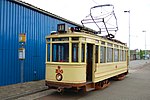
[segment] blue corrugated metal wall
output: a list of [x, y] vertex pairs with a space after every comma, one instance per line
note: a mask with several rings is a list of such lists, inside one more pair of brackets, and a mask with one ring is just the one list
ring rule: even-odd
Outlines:
[[[45, 78], [45, 36], [47, 36], [50, 32], [51, 31], [56, 31], [57, 24], [60, 23], [64, 23], [64, 22], [57, 19], [51, 18], [53, 17], [48, 16], [24, 6], [11, 2], [7, 0], [0, 0], [0, 86], [11, 84], [20, 83], [21, 79], [20, 62], [18, 59], [18, 50], [19, 46], [18, 39], [19, 33], [26, 33], [27, 37], [27, 41], [25, 46], [26, 52], [26, 58], [24, 62], [24, 82], [35, 80], [40, 80]], [[68, 24], [69, 26], [73, 26], [74, 25]]]

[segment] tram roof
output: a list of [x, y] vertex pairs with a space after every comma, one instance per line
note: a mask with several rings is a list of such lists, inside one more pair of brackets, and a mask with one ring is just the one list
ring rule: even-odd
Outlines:
[[[107, 40], [113, 42], [119, 43], [123, 45], [126, 45], [126, 43], [124, 43], [116, 39], [108, 38], [105, 37], [107, 36], [101, 36], [97, 34], [91, 33], [93, 32], [89, 32], [85, 31], [87, 32], [76, 32], [70, 33], [66, 32], [68, 33], [63, 33], [55, 32], [46, 37], [47, 38], [53, 38], [57, 37], [55, 38], [60, 37], [91, 37], [92, 38], [91, 36], [95, 36], [93, 38], [94, 38], [98, 37], [96, 38], [102, 38], [103, 40]], [[57, 34], [57, 35], [56, 36], [56, 34]]]

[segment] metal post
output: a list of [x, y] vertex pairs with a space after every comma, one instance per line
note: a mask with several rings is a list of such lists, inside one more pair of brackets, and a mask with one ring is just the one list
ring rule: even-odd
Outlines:
[[23, 83], [24, 79], [24, 60], [21, 60], [21, 83]]
[[145, 32], [145, 61], [146, 59], [146, 30]]
[[[21, 66], [20, 67], [20, 71], [21, 73], [20, 72], [21, 78], [21, 83], [25, 82], [24, 81], [24, 59], [20, 59]], [[21, 48], [24, 48], [24, 43], [21, 43]], [[22, 56], [22, 58], [23, 58], [23, 57]]]
[[128, 53], [129, 57], [129, 61], [130, 63], [130, 10], [126, 11], [124, 11], [124, 12], [129, 14], [129, 52]]
[[145, 55], [144, 59], [146, 60], [146, 31], [144, 30], [141, 32], [145, 32]]
[[20, 33], [19, 36], [19, 51], [18, 49], [19, 53], [17, 54], [19, 54], [20, 68], [20, 77], [21, 79], [20, 78], [22, 84], [24, 81], [24, 67], [25, 53], [25, 49], [26, 37], [26, 33]]

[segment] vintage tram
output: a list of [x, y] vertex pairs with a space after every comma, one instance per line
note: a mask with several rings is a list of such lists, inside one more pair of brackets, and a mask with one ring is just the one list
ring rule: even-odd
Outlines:
[[119, 80], [123, 79], [128, 72], [128, 48], [126, 44], [114, 39], [109, 39], [95, 34], [86, 30], [81, 30], [74, 28], [70, 28], [66, 29], [65, 25], [61, 24], [59, 25], [58, 26], [58, 31], [53, 33], [50, 35], [46, 37], [46, 81], [45, 81], [47, 86], [52, 89], [58, 89], [59, 92], [64, 90], [65, 89], [80, 90], [89, 91], [97, 89], [101, 89], [106, 87], [110, 84], [109, 80], [113, 78]]

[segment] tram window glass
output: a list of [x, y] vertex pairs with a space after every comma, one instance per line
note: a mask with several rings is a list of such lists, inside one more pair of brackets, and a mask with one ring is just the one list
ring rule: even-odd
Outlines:
[[120, 45], [120, 49], [123, 49], [122, 45], [121, 47]]
[[107, 62], [112, 62], [113, 61], [112, 57], [113, 59], [113, 49], [108, 47], [107, 50]]
[[95, 52], [95, 63], [98, 63], [98, 45], [96, 45]]
[[69, 41], [69, 38], [68, 37], [65, 37], [61, 38], [52, 38], [52, 41]]
[[72, 62], [78, 62], [78, 43], [72, 43]]
[[126, 51], [124, 49], [123, 54], [124, 52], [123, 61], [126, 61]]
[[111, 43], [107, 43], [107, 45], [112, 47], [114, 45]]
[[85, 44], [82, 44], [82, 62], [85, 62]]
[[122, 54], [123, 54], [121, 49], [120, 52], [120, 61], [124, 60], [121, 58], [123, 57]]
[[101, 46], [100, 51], [100, 63], [105, 63], [106, 53], [106, 48], [107, 47]]
[[100, 42], [102, 43], [100, 44], [105, 45], [105, 42], [103, 41]]
[[79, 37], [72, 37], [72, 40], [75, 41], [79, 40]]
[[125, 51], [125, 62], [127, 58], [127, 51]]
[[60, 38], [52, 38], [52, 41], [60, 41]]
[[53, 43], [52, 46], [52, 61], [55, 62], [69, 62], [69, 44], [67, 43], [62, 43], [64, 44], [60, 43]]
[[99, 43], [99, 40], [95, 40], [95, 43]]
[[122, 61], [124, 61], [124, 50], [122, 50]]
[[119, 60], [119, 50], [118, 49], [114, 49], [114, 62], [120, 61]]
[[122, 61], [124, 61], [124, 53], [122, 49]]
[[118, 48], [118, 45], [115, 44], [114, 47]]
[[47, 44], [47, 61], [50, 61], [50, 44]]
[[50, 38], [45, 39], [48, 41], [46, 42], [50, 42]]

